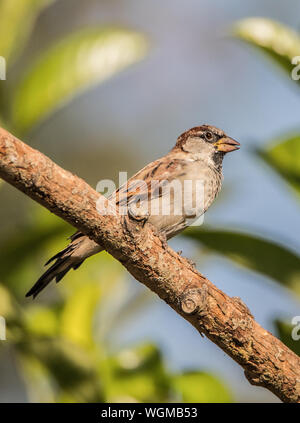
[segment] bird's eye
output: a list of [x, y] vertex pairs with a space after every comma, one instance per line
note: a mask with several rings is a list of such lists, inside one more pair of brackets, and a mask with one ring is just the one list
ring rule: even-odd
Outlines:
[[210, 142], [211, 141], [212, 141], [214, 137], [212, 132], [208, 131], [206, 133], [205, 131], [205, 136], [206, 140]]

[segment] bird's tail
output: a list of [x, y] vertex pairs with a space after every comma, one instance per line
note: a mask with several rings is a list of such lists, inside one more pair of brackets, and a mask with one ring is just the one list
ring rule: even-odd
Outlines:
[[57, 283], [63, 278], [68, 271], [72, 269], [76, 269], [83, 263], [84, 259], [80, 261], [72, 256], [72, 249], [71, 245], [65, 249], [60, 252], [50, 259], [45, 265], [47, 265], [55, 260], [51, 267], [47, 269], [30, 290], [27, 292], [26, 297], [33, 296], [34, 299], [54, 278]]
[[77, 231], [71, 238], [71, 243], [64, 249], [50, 259], [45, 265], [47, 265], [54, 262], [27, 293], [26, 297], [33, 296], [34, 299], [54, 278], [57, 283], [63, 278], [70, 269], [77, 269], [83, 262], [86, 258], [96, 253], [100, 252], [103, 249], [97, 244], [81, 233]]

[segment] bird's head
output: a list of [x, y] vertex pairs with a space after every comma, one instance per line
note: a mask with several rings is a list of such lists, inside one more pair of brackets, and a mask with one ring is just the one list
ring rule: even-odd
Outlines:
[[210, 125], [200, 125], [202, 126], [195, 127], [185, 132], [178, 137], [175, 149], [179, 148], [183, 151], [191, 154], [199, 159], [212, 160], [214, 164], [220, 164], [225, 154], [239, 149], [240, 144], [236, 141], [225, 134], [222, 130]]

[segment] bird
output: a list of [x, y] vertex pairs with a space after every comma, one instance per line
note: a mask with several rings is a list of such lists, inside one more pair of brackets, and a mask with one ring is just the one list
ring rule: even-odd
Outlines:
[[[192, 128], [182, 133], [177, 139], [175, 146], [164, 156], [150, 163], [138, 172], [108, 197], [117, 209], [130, 218], [152, 224], [160, 235], [167, 241], [188, 227], [207, 211], [217, 196], [221, 188], [223, 178], [222, 167], [224, 156], [228, 153], [239, 149], [240, 143], [226, 135], [224, 131], [211, 125], [204, 124]], [[101, 247], [82, 232], [78, 231], [69, 238], [70, 242], [66, 247], [51, 258], [44, 266], [51, 265], [27, 293], [26, 297], [35, 297], [54, 279], [58, 283], [70, 269], [78, 269], [87, 258], [102, 251]], [[196, 200], [196, 181], [201, 181], [202, 194], [201, 201]]]

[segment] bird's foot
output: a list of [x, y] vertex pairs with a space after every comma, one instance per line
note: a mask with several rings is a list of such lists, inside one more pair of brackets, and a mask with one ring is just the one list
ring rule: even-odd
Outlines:
[[158, 236], [162, 244], [162, 246], [165, 250], [168, 247], [167, 238], [165, 234], [163, 233], [158, 232]]

